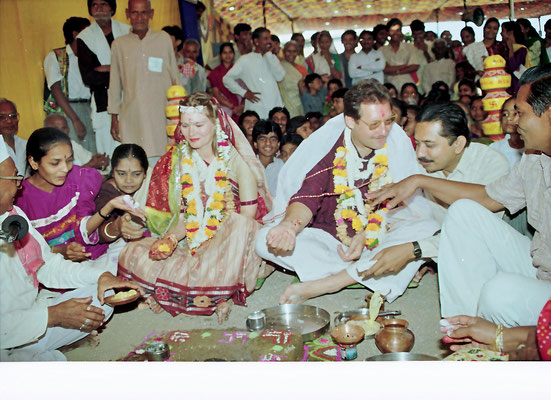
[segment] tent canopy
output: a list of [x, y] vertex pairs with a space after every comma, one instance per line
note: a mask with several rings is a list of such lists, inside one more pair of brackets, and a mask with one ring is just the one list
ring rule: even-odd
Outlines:
[[[269, 29], [275, 34], [281, 34], [311, 30], [371, 28], [380, 23], [384, 23], [393, 17], [397, 17], [407, 26], [414, 18], [425, 22], [446, 21], [459, 21], [464, 10], [464, 0], [263, 0], [214, 0], [215, 9], [227, 23], [233, 26], [240, 22], [249, 24], [254, 28], [264, 26], [264, 18]], [[524, 0], [515, 2], [515, 18], [526, 18], [537, 17], [551, 13], [551, 1]], [[481, 7], [487, 17], [505, 18], [509, 17], [509, 0], [466, 0], [467, 8]]]

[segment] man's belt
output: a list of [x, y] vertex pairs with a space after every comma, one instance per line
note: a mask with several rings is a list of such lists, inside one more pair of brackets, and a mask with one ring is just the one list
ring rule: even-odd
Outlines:
[[90, 101], [90, 99], [69, 99], [69, 103], [89, 103]]

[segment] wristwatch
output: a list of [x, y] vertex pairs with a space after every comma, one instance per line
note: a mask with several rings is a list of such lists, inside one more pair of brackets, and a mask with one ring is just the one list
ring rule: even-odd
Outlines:
[[422, 251], [418, 242], [416, 241], [414, 241], [412, 242], [414, 251], [413, 251], [415, 259], [415, 260], [419, 260], [422, 256]]

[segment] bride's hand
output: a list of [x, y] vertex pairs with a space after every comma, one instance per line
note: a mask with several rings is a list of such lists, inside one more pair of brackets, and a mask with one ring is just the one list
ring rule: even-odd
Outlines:
[[175, 249], [177, 245], [177, 241], [175, 237], [171, 235], [168, 235], [160, 239], [157, 239], [152, 245], [150, 249], [149, 254], [150, 259], [155, 260], [162, 260], [166, 259], [171, 256]]

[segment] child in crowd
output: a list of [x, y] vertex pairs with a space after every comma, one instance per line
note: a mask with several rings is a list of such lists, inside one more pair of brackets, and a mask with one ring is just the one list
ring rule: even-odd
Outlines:
[[307, 117], [302, 116], [293, 117], [289, 122], [287, 126], [287, 135], [296, 134], [302, 137], [302, 139], [306, 139], [313, 133], [314, 129], [312, 129], [311, 122]]
[[332, 79], [327, 82], [327, 93], [325, 102], [323, 110], [323, 115], [328, 115], [333, 109], [334, 105], [333, 96], [336, 91], [343, 88], [343, 85], [340, 79]]
[[286, 126], [290, 118], [290, 114], [286, 107], [274, 107], [269, 113], [269, 120], [271, 120], [275, 122], [280, 126], [282, 134], [285, 134], [286, 130]]
[[300, 88], [301, 94], [301, 98], [303, 105], [304, 111], [307, 112], [316, 111], [321, 113], [323, 112], [324, 104], [327, 94], [327, 88], [323, 84], [321, 76], [315, 73], [313, 73], [306, 76], [304, 82], [304, 88]]
[[472, 139], [484, 137], [482, 126], [482, 122], [487, 118], [488, 114], [484, 109], [482, 101], [482, 97], [478, 96], [474, 96], [470, 104], [470, 108], [473, 122], [471, 129], [471, 137]]
[[405, 132], [410, 138], [415, 148], [414, 140], [413, 138], [416, 125], [416, 117], [420, 110], [420, 107], [415, 105], [407, 105], [407, 120], [403, 128]]
[[463, 102], [465, 102], [463, 98], [463, 96], [476, 96], [477, 94], [477, 89], [476, 85], [473, 80], [464, 79], [459, 82], [458, 87], [458, 98]]
[[280, 155], [283, 162], [285, 163], [294, 152], [303, 140], [301, 136], [297, 134], [288, 134], [284, 135], [280, 143]]
[[264, 167], [268, 186], [270, 193], [274, 196], [276, 195], [277, 187], [277, 181], [280, 170], [283, 165], [283, 161], [275, 156], [278, 151], [279, 151], [280, 143], [282, 139], [282, 133], [279, 125], [273, 121], [269, 120], [259, 120], [254, 126], [252, 131], [254, 147], [258, 153], [258, 158]]
[[344, 97], [345, 93], [349, 90], [346, 88], [340, 88], [333, 93], [332, 98], [333, 106], [329, 113], [331, 117], [341, 114], [344, 110]]
[[406, 103], [401, 100], [397, 98], [392, 98], [391, 101], [391, 108], [392, 112], [396, 115], [396, 122], [400, 127], [404, 128], [405, 125], [408, 119], [407, 111], [407, 107]]
[[310, 120], [310, 125], [312, 132], [315, 132], [321, 125], [321, 120], [323, 116], [322, 113], [318, 112], [308, 112], [304, 115], [309, 122]]
[[253, 128], [256, 123], [260, 118], [256, 112], [251, 110], [247, 110], [240, 115], [239, 119], [238, 124], [243, 133], [253, 148], [254, 149], [253, 143], [252, 132]]
[[397, 98], [398, 96], [398, 92], [395, 86], [392, 84], [388, 82], [386, 83], [384, 83], [384, 85], [387, 89], [388, 90], [391, 97], [392, 98]]

